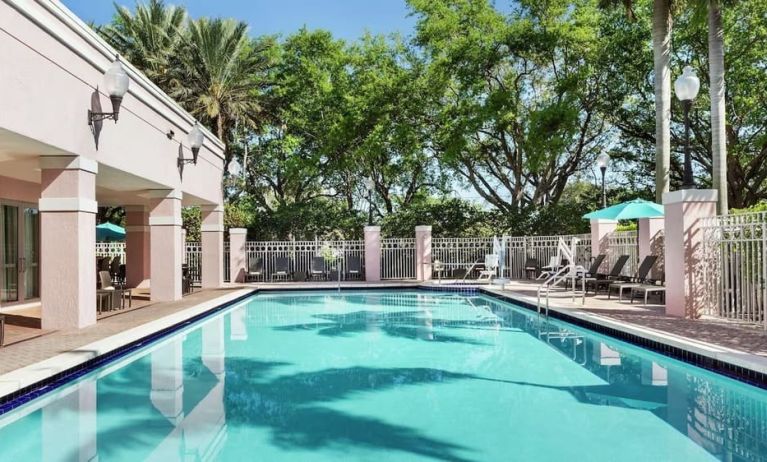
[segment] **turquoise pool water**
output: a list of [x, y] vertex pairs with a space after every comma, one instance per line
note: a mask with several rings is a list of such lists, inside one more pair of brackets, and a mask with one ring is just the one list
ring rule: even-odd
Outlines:
[[419, 292], [314, 293], [264, 293], [0, 417], [0, 461], [183, 461], [213, 460], [232, 461], [564, 461], [654, 461], [767, 460], [767, 392], [557, 321], [543, 322], [534, 314], [487, 297]]

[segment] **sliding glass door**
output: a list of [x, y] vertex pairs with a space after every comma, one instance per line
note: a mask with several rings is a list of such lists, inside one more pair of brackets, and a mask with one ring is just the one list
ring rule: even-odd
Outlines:
[[39, 298], [39, 214], [36, 208], [7, 203], [0, 205], [0, 303], [7, 304]]

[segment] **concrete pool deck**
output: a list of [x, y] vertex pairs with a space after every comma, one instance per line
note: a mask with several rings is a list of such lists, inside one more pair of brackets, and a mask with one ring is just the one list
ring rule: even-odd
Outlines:
[[[47, 332], [25, 341], [0, 348], [0, 398], [159, 331], [209, 311], [221, 305], [258, 290], [332, 290], [339, 286], [338, 282], [319, 281], [302, 283], [280, 282], [268, 283], [233, 284], [221, 289], [198, 291], [177, 302], [158, 303], [102, 319], [94, 326], [79, 330], [75, 329]], [[603, 295], [586, 297], [586, 305], [582, 305], [580, 297], [573, 301], [570, 295], [562, 292], [551, 292], [551, 310], [588, 322], [678, 348], [761, 373], [767, 373], [767, 336], [761, 327], [712, 319], [683, 319], [666, 316], [662, 306], [623, 302], [608, 299]], [[535, 305], [537, 284], [530, 281], [512, 281], [502, 289], [496, 286], [482, 286], [482, 291]], [[448, 283], [421, 283], [413, 281], [386, 281], [378, 283], [359, 281], [341, 281], [340, 286], [344, 289], [437, 288]]]

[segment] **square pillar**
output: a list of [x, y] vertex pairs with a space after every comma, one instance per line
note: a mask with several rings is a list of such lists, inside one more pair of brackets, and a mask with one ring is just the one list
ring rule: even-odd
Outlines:
[[666, 295], [666, 315], [682, 317], [697, 317], [703, 301], [703, 280], [700, 267], [700, 246], [702, 235], [699, 225], [701, 219], [716, 215], [717, 190], [681, 190], [662, 194], [665, 212], [664, 223]]
[[202, 288], [218, 288], [223, 286], [224, 280], [224, 205], [201, 206], [201, 282]]
[[365, 276], [365, 280], [371, 282], [377, 282], [381, 280], [381, 230], [380, 226], [364, 226]]
[[663, 269], [663, 255], [664, 257], [663, 243], [664, 217], [646, 218], [638, 220], [639, 259], [640, 263], [646, 256], [655, 255], [659, 257], [652, 269], [650, 273], [651, 278], [656, 279], [660, 277]]
[[416, 259], [416, 277], [418, 281], [426, 281], [431, 280], [432, 272], [432, 251], [431, 238], [432, 226], [416, 226], [415, 231]]
[[247, 250], [246, 245], [247, 229], [243, 228], [230, 228], [229, 232], [230, 240], [230, 282], [235, 283], [242, 283], [246, 281], [246, 272], [248, 271]]
[[149, 287], [150, 277], [150, 240], [149, 213], [144, 205], [130, 205], [125, 206], [126, 218], [126, 263], [126, 282], [128, 287], [136, 287], [145, 288]]
[[150, 271], [151, 275], [150, 290], [150, 301], [173, 301], [182, 299], [182, 261], [181, 234], [182, 225], [181, 208], [181, 192], [177, 190], [151, 190], [149, 194], [150, 198], [149, 224], [150, 228]]
[[183, 362], [183, 340], [174, 340], [151, 352], [151, 383], [150, 400], [155, 408], [175, 426], [182, 422], [184, 417], [183, 398], [184, 385]]
[[[601, 254], [608, 255], [609, 245], [609, 235], [616, 230], [618, 224], [617, 220], [593, 219], [590, 220], [591, 230], [591, 251], [592, 257]], [[610, 271], [609, 264], [610, 266], [609, 258], [605, 258], [597, 272], [606, 273]]]
[[40, 274], [43, 329], [82, 328], [96, 323], [96, 269], [95, 228], [97, 208], [95, 197], [95, 179], [98, 168], [96, 161], [79, 156], [44, 156], [40, 158], [41, 174], [41, 197], [39, 201], [40, 219]]

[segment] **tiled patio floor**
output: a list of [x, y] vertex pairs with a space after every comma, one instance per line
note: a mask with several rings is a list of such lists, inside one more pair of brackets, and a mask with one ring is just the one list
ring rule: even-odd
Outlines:
[[[590, 295], [586, 298], [586, 304], [582, 306], [580, 296], [573, 302], [570, 293], [552, 292], [550, 300], [550, 306], [567, 309], [575, 309], [660, 331], [747, 352], [756, 355], [767, 357], [767, 334], [761, 326], [711, 318], [695, 319], [682, 319], [665, 315], [665, 307], [658, 305], [644, 305], [635, 301], [634, 305], [626, 301], [620, 302], [616, 300], [615, 295], [609, 301], [606, 294]], [[529, 281], [512, 281], [505, 286], [504, 291], [535, 299], [537, 295], [537, 283]]]
[[[210, 290], [202, 290], [186, 296], [180, 301], [164, 303], [156, 303], [137, 309], [125, 311], [118, 315], [110, 316], [99, 320], [97, 324], [80, 330], [75, 329], [50, 332], [45, 335], [18, 343], [11, 344], [0, 349], [0, 375], [77, 348], [157, 319], [175, 313], [240, 289], [242, 286], [233, 286], [222, 289]], [[7, 338], [5, 343], [10, 343], [11, 338], [26, 334], [15, 326], [6, 326], [6, 332]], [[32, 329], [40, 334], [41, 330]]]

